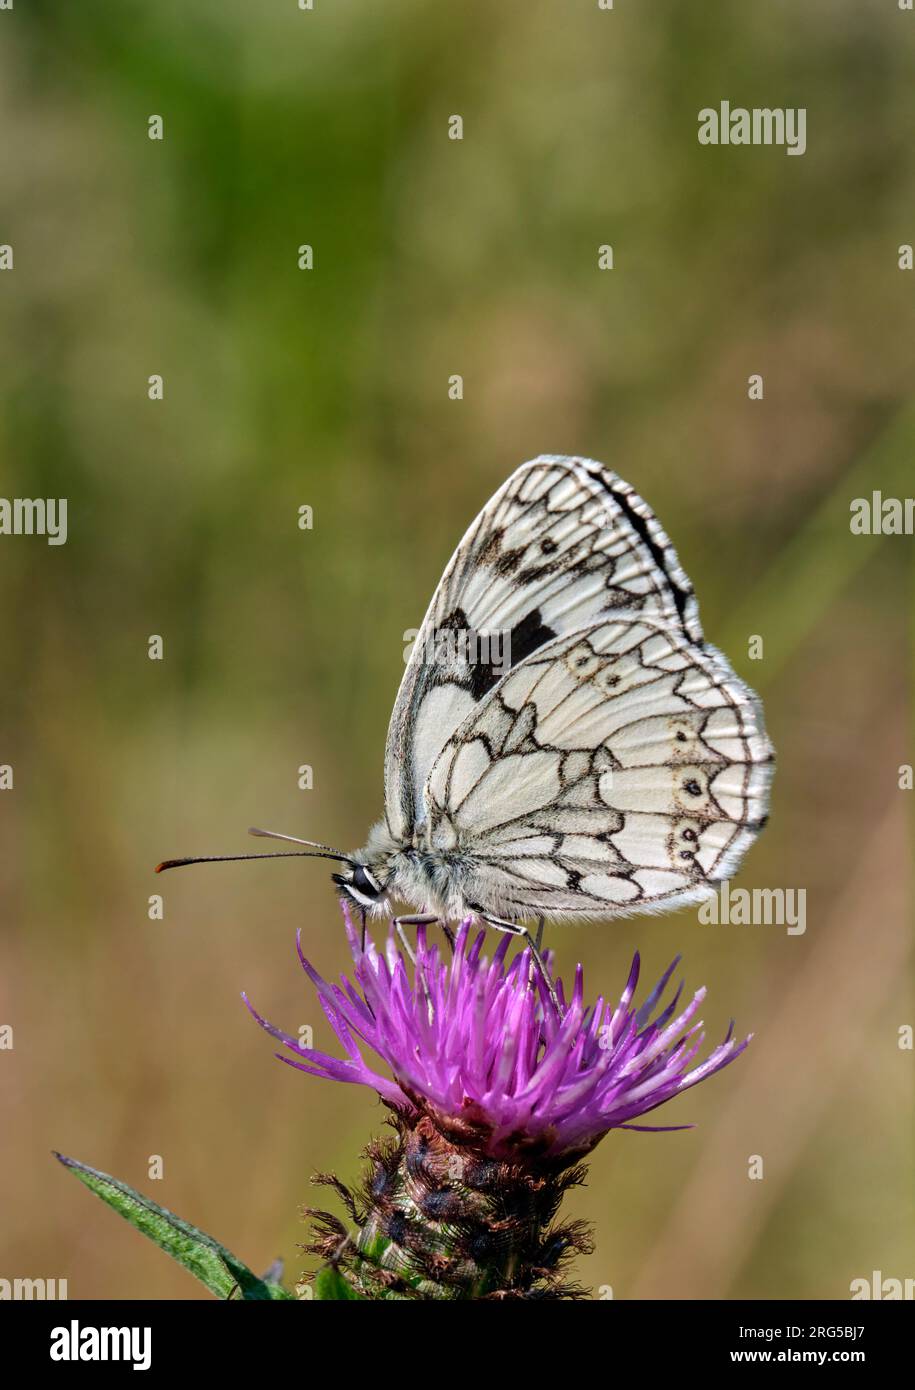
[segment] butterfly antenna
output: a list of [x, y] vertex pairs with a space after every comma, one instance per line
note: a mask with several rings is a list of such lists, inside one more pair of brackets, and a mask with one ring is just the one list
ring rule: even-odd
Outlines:
[[349, 865], [354, 862], [345, 855], [322, 855], [306, 849], [282, 849], [273, 855], [196, 855], [191, 859], [164, 859], [156, 868], [156, 873], [163, 873], [165, 869], [181, 869], [186, 865], [229, 865], [229, 863], [238, 863], [240, 859], [341, 859]]
[[250, 827], [248, 833], [253, 836], [279, 840], [306, 846], [314, 850], [321, 850], [327, 855], [348, 862], [353, 862], [351, 857], [335, 848], [319, 842], [315, 842], [286, 834], [255, 827]]
[[[186, 865], [227, 865], [227, 863], [238, 863], [238, 859], [338, 859], [347, 865], [355, 865], [356, 860], [336, 849], [331, 849], [329, 844], [315, 849], [280, 849], [276, 852], [265, 855], [193, 855], [191, 859], [164, 859], [156, 868], [156, 873], [163, 873], [165, 869], [181, 869]], [[275, 840], [291, 840], [292, 844], [311, 845], [311, 840], [298, 840], [292, 835], [276, 835], [267, 830], [253, 830], [252, 835], [268, 835]]]

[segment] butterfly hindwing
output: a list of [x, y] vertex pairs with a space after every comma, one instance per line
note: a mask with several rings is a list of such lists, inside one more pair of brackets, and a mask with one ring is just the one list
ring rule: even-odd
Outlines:
[[656, 517], [628, 484], [596, 462], [575, 458], [542, 456], [519, 467], [476, 518], [456, 550], [435, 593], [414, 646], [392, 714], [385, 753], [386, 820], [393, 836], [406, 838], [423, 813], [422, 792], [430, 770], [452, 733], [482, 705], [503, 675], [552, 642], [611, 613], [655, 614], [695, 643], [703, 639], [691, 585]]
[[622, 615], [548, 642], [508, 674], [449, 739], [428, 778], [424, 796], [432, 841], [460, 843], [472, 865], [464, 890], [467, 901], [516, 919], [536, 915], [602, 917], [667, 908], [707, 896], [713, 884], [728, 875], [765, 819], [772, 756], [759, 701], [714, 648], [693, 646], [676, 626], [656, 618]]

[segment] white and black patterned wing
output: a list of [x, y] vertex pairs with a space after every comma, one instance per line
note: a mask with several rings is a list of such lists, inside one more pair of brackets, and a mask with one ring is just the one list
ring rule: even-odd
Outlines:
[[[483, 509], [458, 546], [433, 597], [403, 677], [388, 731], [385, 759], [385, 797], [387, 825], [396, 839], [405, 839], [422, 816], [422, 791], [429, 771], [451, 734], [473, 713], [503, 675], [547, 643], [610, 614], [627, 612], [659, 615], [696, 643], [702, 640], [696, 599], [670, 542], [653, 513], [628, 484], [595, 461], [543, 455], [519, 467]], [[470, 634], [466, 654], [461, 649], [461, 634]]]
[[432, 843], [462, 851], [466, 861], [465, 902], [495, 915], [526, 919], [538, 914], [597, 918], [670, 908], [708, 896], [714, 884], [731, 873], [765, 822], [773, 754], [764, 729], [760, 702], [716, 649], [691, 645], [676, 627], [650, 618], [621, 617], [549, 642], [504, 678], [448, 742], [429, 777], [425, 793]]

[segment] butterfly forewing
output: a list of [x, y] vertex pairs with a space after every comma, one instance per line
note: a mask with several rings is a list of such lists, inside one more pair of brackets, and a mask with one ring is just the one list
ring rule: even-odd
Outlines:
[[459, 842], [473, 866], [464, 889], [467, 899], [494, 913], [517, 918], [538, 914], [597, 917], [663, 909], [706, 896], [714, 883], [727, 875], [760, 829], [765, 816], [772, 758], [759, 701], [714, 648], [692, 645], [680, 627], [662, 619], [621, 615], [546, 643], [499, 682], [447, 742], [430, 773], [423, 797], [432, 843]]
[[595, 461], [544, 455], [519, 467], [489, 502], [462, 539], [434, 595], [403, 678], [388, 730], [385, 760], [386, 819], [393, 836], [407, 840], [424, 813], [422, 797], [427, 776], [452, 733], [482, 707], [501, 678], [549, 644], [609, 614], [657, 615], [693, 642], [701, 642], [702, 634], [692, 588], [658, 520], [628, 484]]

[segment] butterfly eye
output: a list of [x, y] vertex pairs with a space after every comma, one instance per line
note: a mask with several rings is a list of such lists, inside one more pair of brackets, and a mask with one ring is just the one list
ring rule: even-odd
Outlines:
[[351, 874], [335, 874], [331, 876], [335, 884], [348, 899], [362, 908], [371, 907], [384, 896], [385, 891], [365, 865], [356, 863]]
[[368, 870], [362, 864], [357, 864], [354, 870], [352, 881], [352, 886], [360, 893], [368, 897], [375, 898], [379, 897], [383, 891], [381, 887]]

